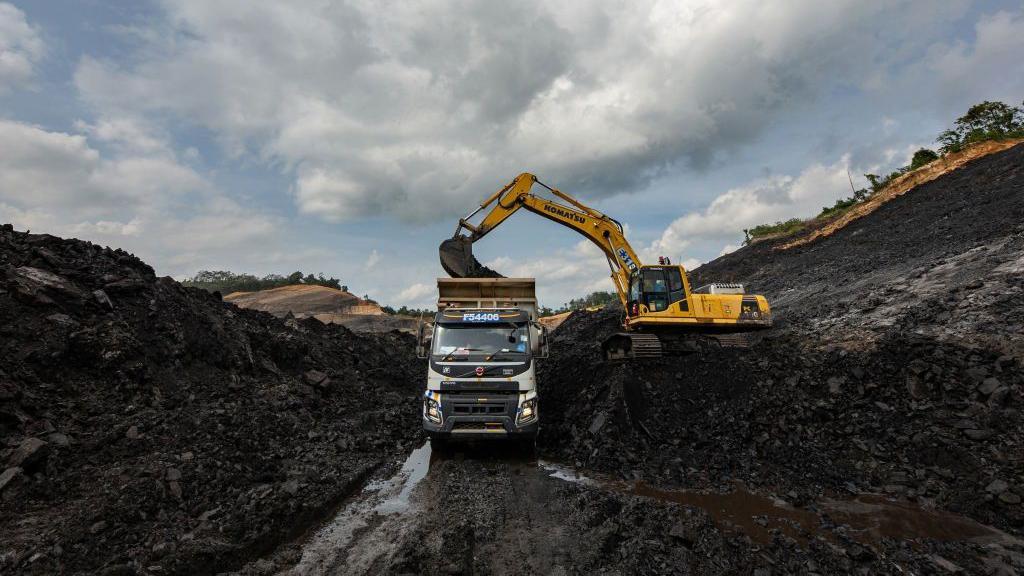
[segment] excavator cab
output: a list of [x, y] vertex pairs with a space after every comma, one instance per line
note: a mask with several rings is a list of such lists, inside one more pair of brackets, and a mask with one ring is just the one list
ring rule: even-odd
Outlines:
[[627, 305], [627, 311], [630, 316], [636, 316], [642, 313], [662, 312], [668, 310], [677, 302], [680, 309], [686, 312], [689, 308], [683, 270], [678, 266], [644, 266], [630, 276], [629, 299]]

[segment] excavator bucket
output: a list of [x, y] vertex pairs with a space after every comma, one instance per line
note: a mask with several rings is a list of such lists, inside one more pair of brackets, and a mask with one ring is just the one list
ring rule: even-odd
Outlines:
[[457, 236], [442, 242], [439, 247], [440, 262], [445, 271], [453, 278], [500, 278], [505, 277], [488, 268], [475, 259], [472, 252], [472, 241], [468, 238], [461, 236]]

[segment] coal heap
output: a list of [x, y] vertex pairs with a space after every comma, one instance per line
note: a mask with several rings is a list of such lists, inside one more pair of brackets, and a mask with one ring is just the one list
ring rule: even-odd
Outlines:
[[7, 225], [0, 227], [0, 518], [0, 572], [211, 573], [234, 569], [309, 525], [357, 487], [374, 468], [420, 441], [417, 397], [422, 375], [408, 335], [357, 336], [345, 328], [309, 320], [280, 319], [222, 302], [219, 295], [182, 286], [170, 278], [158, 278], [150, 267], [130, 254], [81, 241], [19, 232]]
[[735, 481], [775, 492], [800, 505], [825, 494], [879, 493], [950, 509], [1019, 535], [1024, 531], [1024, 400], [1024, 145], [981, 159], [895, 199], [830, 236], [792, 250], [777, 250], [777, 243], [756, 243], [701, 267], [692, 274], [694, 286], [711, 281], [742, 281], [772, 301], [779, 326], [756, 337], [750, 349], [722, 349], [698, 356], [621, 364], [600, 363], [600, 340], [619, 329], [621, 309], [576, 313], [554, 332], [551, 356], [538, 373], [544, 418], [539, 447], [547, 457], [662, 485], [727, 491]]

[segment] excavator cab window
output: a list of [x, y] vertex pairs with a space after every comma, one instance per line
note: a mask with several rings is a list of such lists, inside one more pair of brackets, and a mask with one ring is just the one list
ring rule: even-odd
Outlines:
[[650, 312], [660, 312], [668, 309], [670, 305], [676, 302], [680, 302], [683, 310], [688, 310], [685, 291], [679, 267], [653, 267], [641, 269], [639, 277], [631, 283], [630, 300], [630, 307], [635, 300], [645, 305]]
[[666, 310], [669, 305], [669, 284], [663, 269], [658, 268], [654, 269], [646, 269], [641, 271], [642, 285], [642, 289], [644, 302], [650, 312], [658, 312]]

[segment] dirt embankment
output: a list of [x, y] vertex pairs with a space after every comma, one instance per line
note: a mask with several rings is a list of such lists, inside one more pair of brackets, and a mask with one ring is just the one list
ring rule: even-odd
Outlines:
[[538, 374], [545, 422], [540, 441], [542, 453], [587, 467], [665, 485], [724, 490], [734, 481], [784, 495], [795, 504], [810, 502], [824, 494], [877, 493], [960, 512], [1019, 535], [1024, 533], [1024, 370], [1024, 145], [984, 157], [893, 199], [828, 236], [782, 251], [768, 241], [744, 248], [694, 270], [692, 282], [741, 281], [773, 302], [779, 326], [755, 339], [752, 349], [626, 365], [598, 364], [600, 339], [619, 328], [616, 310], [575, 314], [556, 331], [551, 357]]
[[359, 333], [381, 333], [397, 330], [409, 333], [415, 333], [418, 320], [411, 317], [386, 314], [374, 301], [361, 299], [350, 293], [328, 287], [309, 285], [295, 285], [253, 292], [236, 292], [225, 296], [224, 300], [243, 308], [258, 310], [270, 313], [277, 317], [314, 318], [326, 324], [339, 324]]
[[324, 286], [314, 285], [290, 285], [276, 288], [251, 292], [235, 292], [224, 296], [224, 300], [241, 307], [263, 311], [282, 318], [290, 314], [297, 318], [311, 317], [320, 314], [346, 314], [383, 315], [384, 313], [378, 305], [370, 301], [361, 299], [351, 293]]
[[0, 512], [0, 573], [212, 573], [233, 569], [302, 530], [361, 484], [368, 472], [420, 441], [418, 402], [422, 365], [412, 357], [413, 342], [405, 335], [359, 336], [340, 326], [326, 326], [314, 320], [281, 320], [260, 312], [236, 308], [203, 291], [154, 275], [152, 269], [130, 254], [79, 241], [17, 232], [5, 225], [0, 228]]

